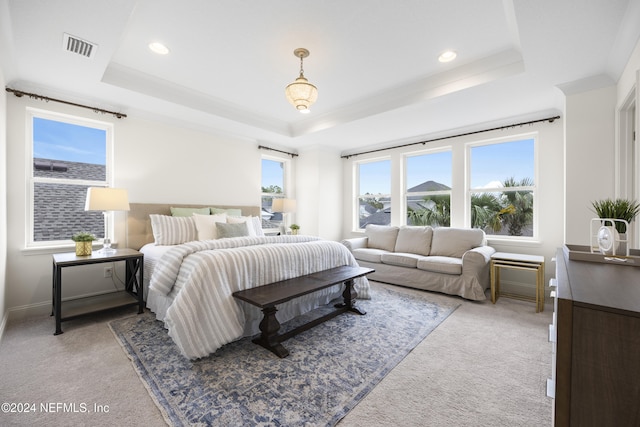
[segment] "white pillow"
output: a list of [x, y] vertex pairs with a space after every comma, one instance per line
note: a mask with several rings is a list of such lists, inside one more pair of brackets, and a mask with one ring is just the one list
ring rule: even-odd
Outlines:
[[197, 240], [197, 231], [193, 217], [175, 217], [166, 215], [150, 214], [151, 225], [156, 245], [175, 245]]
[[195, 226], [197, 230], [197, 240], [213, 240], [218, 238], [217, 234], [217, 230], [216, 223], [219, 222], [226, 223], [227, 217], [226, 213], [221, 214], [207, 215], [195, 214], [194, 212], [193, 217], [195, 221]]
[[246, 223], [248, 228], [249, 236], [253, 237], [258, 236], [264, 236], [264, 233], [262, 229], [261, 222], [260, 218], [256, 217], [248, 216], [227, 216], [227, 223], [233, 224], [236, 223]]

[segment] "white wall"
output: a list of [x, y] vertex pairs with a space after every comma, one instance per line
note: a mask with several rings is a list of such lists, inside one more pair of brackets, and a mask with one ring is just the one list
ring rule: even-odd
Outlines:
[[298, 157], [297, 166], [299, 171], [296, 189], [297, 208], [296, 221], [301, 227], [300, 233], [315, 235], [331, 240], [340, 240], [342, 236], [341, 224], [343, 207], [342, 202], [342, 160], [339, 152], [322, 148], [315, 148], [302, 151]]
[[[134, 116], [119, 120], [105, 115], [97, 115], [91, 111], [54, 103], [47, 103], [11, 95], [7, 99], [7, 173], [11, 178], [7, 188], [8, 220], [7, 244], [2, 246], [1, 254], [7, 247], [6, 304], [15, 315], [29, 311], [45, 313], [51, 310], [51, 251], [25, 251], [26, 206], [25, 193], [26, 174], [25, 147], [25, 110], [27, 106], [112, 122], [115, 126], [114, 186], [128, 188], [130, 202], [142, 202], [244, 205], [260, 205], [260, 178], [261, 152], [254, 142], [205, 133], [162, 123], [139, 119]], [[111, 281], [103, 278], [102, 266], [69, 269], [63, 272], [63, 297], [73, 297], [108, 290], [112, 285]], [[125, 243], [125, 213], [117, 213], [115, 227], [117, 242]], [[2, 207], [0, 203], [0, 218], [2, 218]], [[64, 251], [73, 250], [71, 246]]]
[[[634, 141], [633, 130], [637, 134], [640, 121], [640, 66], [640, 40], [636, 46], [617, 84], [616, 125], [616, 168], [616, 197], [640, 200], [640, 154], [637, 148], [637, 136]], [[640, 218], [631, 223], [631, 232], [626, 236], [632, 241], [632, 247], [640, 248]]]
[[611, 86], [566, 96], [565, 129], [565, 143], [566, 149], [565, 158], [566, 216], [565, 243], [583, 245], [590, 245], [590, 219], [598, 216], [592, 211], [591, 202], [595, 200], [615, 197], [615, 173], [614, 169], [616, 86]]
[[618, 108], [625, 99], [629, 93], [638, 83], [638, 73], [640, 70], [640, 41], [638, 41], [620, 78], [617, 85], [617, 103]]
[[[6, 103], [6, 91], [2, 90], [0, 97], [0, 172], [0, 202], [0, 338], [2, 335], [7, 318], [7, 296], [8, 290], [6, 286], [7, 246], [7, 181], [8, 177], [7, 172], [6, 125], [6, 112], [7, 108]], [[0, 67], [0, 86], [4, 87], [6, 83], [2, 69]]]

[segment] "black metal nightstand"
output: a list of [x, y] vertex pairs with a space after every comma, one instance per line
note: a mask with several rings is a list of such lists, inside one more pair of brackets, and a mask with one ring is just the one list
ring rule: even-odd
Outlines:
[[[52, 316], [55, 316], [55, 335], [62, 334], [61, 322], [96, 312], [125, 306], [138, 305], [138, 314], [144, 313], [143, 277], [144, 255], [137, 250], [126, 249], [117, 249], [115, 253], [110, 255], [105, 255], [96, 251], [90, 256], [77, 256], [74, 252], [53, 254], [52, 309]], [[63, 318], [62, 313], [62, 268], [70, 267], [119, 261], [125, 261], [126, 268], [125, 291], [115, 292], [100, 295], [80, 298], [74, 301], [82, 300], [85, 304], [71, 311]]]

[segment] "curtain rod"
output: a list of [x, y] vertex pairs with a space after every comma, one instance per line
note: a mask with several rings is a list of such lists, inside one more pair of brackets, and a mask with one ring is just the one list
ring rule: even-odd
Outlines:
[[6, 91], [13, 93], [17, 97], [27, 96], [33, 99], [43, 100], [47, 102], [51, 101], [73, 106], [89, 109], [95, 112], [95, 113], [110, 114], [119, 119], [128, 117], [123, 113], [115, 112], [94, 107], [84, 105], [63, 100], [48, 97], [41, 95], [21, 91], [13, 89], [6, 87]]
[[298, 156], [298, 154], [284, 151], [281, 150], [268, 147], [267, 146], [259, 145], [258, 148], [267, 150], [274, 151], [289, 155], [290, 156], [293, 158]]
[[506, 129], [518, 126], [530, 125], [541, 122], [547, 122], [552, 123], [561, 117], [558, 114], [557, 116], [524, 122], [481, 130], [441, 137], [428, 140], [410, 143], [367, 151], [351, 154], [341, 156], [341, 158], [349, 159], [350, 157], [383, 151], [411, 146], [420, 144], [424, 145], [428, 143], [457, 137], [461, 137], [471, 135], [487, 132]]

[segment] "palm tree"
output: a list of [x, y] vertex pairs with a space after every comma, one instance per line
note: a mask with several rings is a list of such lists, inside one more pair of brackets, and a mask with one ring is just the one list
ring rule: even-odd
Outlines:
[[[524, 191], [503, 191], [502, 196], [505, 206], [512, 206], [515, 211], [503, 217], [503, 223], [508, 226], [509, 235], [516, 236], [521, 236], [524, 228], [530, 225], [533, 219], [533, 193], [529, 190]], [[517, 181], [512, 177], [503, 182], [503, 187], [523, 187], [532, 186], [533, 182], [531, 178], [524, 178], [519, 181]]]
[[408, 209], [407, 215], [410, 223], [414, 225], [428, 225], [436, 227], [439, 226], [446, 227], [450, 226], [450, 195], [434, 195], [432, 196], [424, 196], [422, 202], [418, 204], [422, 209], [417, 210], [410, 207]]
[[492, 193], [481, 193], [479, 194], [472, 194], [471, 199], [471, 227], [484, 229], [488, 226], [492, 231], [496, 232], [500, 231], [502, 227], [501, 219], [501, 215], [503, 208], [499, 197]]

